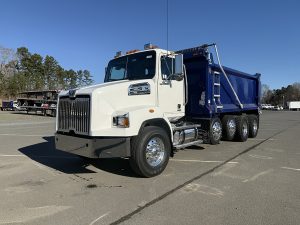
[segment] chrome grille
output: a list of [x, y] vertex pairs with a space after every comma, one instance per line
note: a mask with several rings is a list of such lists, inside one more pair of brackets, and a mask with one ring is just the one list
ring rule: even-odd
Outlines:
[[58, 131], [69, 132], [69, 131], [73, 131], [77, 134], [88, 134], [89, 132], [90, 120], [90, 97], [88, 96], [79, 96], [74, 99], [71, 99], [67, 97], [64, 97], [59, 99], [58, 113]]

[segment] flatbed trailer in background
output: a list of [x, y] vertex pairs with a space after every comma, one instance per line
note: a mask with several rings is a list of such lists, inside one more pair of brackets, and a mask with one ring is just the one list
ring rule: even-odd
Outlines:
[[17, 99], [18, 105], [21, 111], [22, 110], [27, 111], [27, 113], [31, 112], [40, 113], [44, 115], [45, 116], [49, 115], [51, 116], [55, 116], [56, 114], [57, 99], [59, 91], [57, 90], [47, 90], [45, 91], [28, 91], [19, 93], [19, 97]]

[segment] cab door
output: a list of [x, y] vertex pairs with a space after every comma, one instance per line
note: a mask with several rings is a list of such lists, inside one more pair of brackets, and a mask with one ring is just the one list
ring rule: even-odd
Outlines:
[[176, 80], [175, 77], [170, 76], [174, 73], [175, 68], [174, 61], [175, 61], [174, 56], [161, 55], [160, 58], [159, 76], [158, 93], [158, 104], [160, 108], [166, 117], [168, 117], [170, 121], [179, 119], [185, 115], [185, 94], [184, 79], [180, 80]]

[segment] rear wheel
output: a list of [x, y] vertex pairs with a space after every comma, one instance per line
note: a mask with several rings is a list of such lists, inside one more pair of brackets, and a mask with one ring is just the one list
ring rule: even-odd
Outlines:
[[229, 115], [225, 115], [222, 119], [223, 135], [224, 140], [228, 140], [229, 141], [233, 140], [236, 132], [236, 120], [234, 116]]
[[237, 116], [236, 119], [236, 124], [237, 128], [236, 133], [236, 140], [238, 141], [245, 142], [248, 138], [249, 133], [248, 132], [248, 121], [246, 116]]
[[212, 145], [219, 144], [220, 141], [222, 136], [222, 124], [219, 118], [214, 118], [211, 120], [210, 127], [210, 142]]
[[248, 119], [249, 123], [249, 137], [251, 138], [255, 138], [257, 136], [258, 132], [258, 117], [255, 115], [251, 115], [247, 118], [250, 118]]
[[163, 172], [166, 167], [168, 163], [170, 154], [171, 146], [170, 139], [166, 131], [161, 128], [153, 126], [146, 126], [140, 133], [140, 134], [132, 139], [132, 145], [130, 163], [131, 167], [135, 172], [141, 176], [146, 177], [152, 177], [157, 175]]

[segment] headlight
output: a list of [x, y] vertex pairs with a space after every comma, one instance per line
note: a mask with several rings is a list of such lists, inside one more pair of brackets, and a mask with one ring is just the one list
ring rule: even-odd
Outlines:
[[113, 117], [113, 125], [119, 127], [124, 128], [128, 128], [129, 126], [129, 115], [128, 113], [126, 114]]

